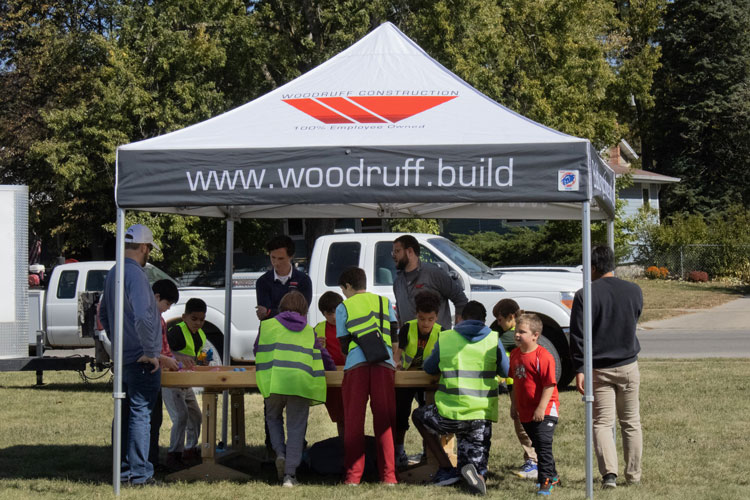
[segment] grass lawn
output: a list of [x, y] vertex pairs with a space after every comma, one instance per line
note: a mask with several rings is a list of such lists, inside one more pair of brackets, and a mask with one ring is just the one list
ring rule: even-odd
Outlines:
[[[750, 365], [748, 360], [714, 359], [706, 360], [642, 360], [642, 413], [644, 432], [644, 471], [642, 487], [600, 491], [596, 482], [595, 497], [611, 499], [732, 499], [748, 497], [747, 458], [750, 454], [746, 415], [750, 414], [750, 380], [747, 376]], [[110, 427], [112, 415], [111, 384], [105, 380], [83, 385], [75, 373], [47, 372], [45, 386], [35, 387], [34, 373], [0, 373], [0, 499], [33, 498], [112, 498]], [[249, 483], [175, 483], [143, 489], [122, 489], [122, 498], [146, 499], [283, 498], [332, 500], [346, 498], [471, 498], [462, 489], [405, 485], [389, 488], [371, 482], [354, 490], [337, 484], [335, 479], [320, 478], [304, 472], [298, 474], [303, 485], [290, 491], [277, 486], [270, 466]], [[561, 421], [556, 433], [554, 450], [563, 486], [552, 493], [559, 499], [579, 499], [585, 497], [584, 446], [584, 405], [575, 391], [561, 393]], [[510, 473], [523, 459], [508, 416], [508, 397], [502, 396], [500, 404], [501, 421], [494, 425], [487, 493], [490, 498], [531, 498], [534, 491], [533, 482], [518, 479]], [[248, 445], [259, 450], [263, 442], [261, 396], [253, 394], [246, 397]], [[312, 407], [307, 439], [311, 443], [333, 436], [336, 430], [322, 406]], [[407, 452], [416, 454], [421, 446], [413, 428], [407, 435]], [[166, 414], [161, 436], [162, 448], [168, 444], [170, 420]]]
[[681, 281], [640, 279], [633, 280], [642, 288], [644, 296], [644, 310], [640, 321], [644, 322], [672, 317], [694, 310], [712, 308], [750, 293], [750, 286], [745, 286], [719, 282], [696, 283]]

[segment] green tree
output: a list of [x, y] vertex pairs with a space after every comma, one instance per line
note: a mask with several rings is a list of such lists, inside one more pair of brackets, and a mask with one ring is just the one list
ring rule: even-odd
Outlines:
[[608, 90], [609, 106], [616, 112], [620, 135], [641, 153], [639, 160], [642, 167], [648, 170], [653, 168], [653, 146], [649, 132], [649, 120], [654, 106], [653, 87], [654, 75], [660, 66], [661, 48], [655, 41], [656, 32], [662, 27], [663, 17], [667, 0], [615, 0], [615, 14], [610, 35], [621, 40], [615, 44], [609, 58], [616, 72], [616, 78]]
[[657, 171], [680, 178], [681, 182], [670, 187], [664, 194], [661, 205], [664, 214], [722, 212], [737, 201], [747, 208], [750, 204], [750, 57], [750, 0], [681, 0], [668, 4], [663, 32], [659, 36], [663, 54], [663, 66], [657, 73], [655, 88], [656, 103], [653, 121], [653, 140]]

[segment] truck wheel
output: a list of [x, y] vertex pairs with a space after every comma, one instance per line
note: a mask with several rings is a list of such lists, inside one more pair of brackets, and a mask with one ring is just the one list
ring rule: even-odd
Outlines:
[[206, 335], [207, 340], [215, 347], [215, 353], [216, 359], [222, 360], [223, 356], [223, 336], [222, 332], [217, 329], [214, 325], [206, 323], [203, 329]]
[[567, 387], [575, 376], [573, 371], [572, 364], [570, 357], [569, 345], [568, 340], [562, 330], [555, 325], [544, 324], [543, 335], [549, 342], [553, 344], [559, 357], [556, 361], [561, 370], [558, 380], [558, 387], [561, 388]]
[[550, 340], [545, 337], [540, 336], [538, 340], [538, 344], [546, 349], [551, 354], [554, 359], [555, 363], [555, 373], [556, 381], [560, 384], [562, 369], [560, 357], [557, 350]]

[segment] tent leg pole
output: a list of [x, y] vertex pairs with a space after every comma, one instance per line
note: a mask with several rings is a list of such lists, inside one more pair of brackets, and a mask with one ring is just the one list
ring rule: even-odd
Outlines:
[[[222, 359], [225, 366], [231, 365], [231, 357], [230, 353], [231, 341], [231, 316], [232, 294], [233, 259], [234, 247], [234, 220], [231, 215], [226, 220], [226, 251], [225, 274], [225, 307], [224, 330], [224, 337]], [[229, 401], [228, 398], [228, 391], [224, 390], [222, 400], [222, 441], [226, 447], [228, 444], [228, 428], [227, 430]]]
[[591, 225], [590, 202], [585, 200], [582, 207], [583, 229], [582, 233], [583, 247], [583, 280], [584, 314], [583, 318], [584, 334], [584, 395], [583, 399], [585, 406], [585, 447], [586, 487], [586, 498], [593, 499], [593, 401], [592, 338], [591, 276]]
[[125, 223], [125, 210], [118, 207], [117, 212], [116, 255], [115, 321], [113, 338], [114, 370], [114, 381], [113, 388], [114, 410], [113, 435], [113, 489], [116, 496], [120, 495], [121, 452], [123, 444], [121, 439], [122, 419], [122, 401], [126, 395], [123, 393], [122, 368], [123, 338], [122, 339], [123, 323], [124, 295], [124, 245]]

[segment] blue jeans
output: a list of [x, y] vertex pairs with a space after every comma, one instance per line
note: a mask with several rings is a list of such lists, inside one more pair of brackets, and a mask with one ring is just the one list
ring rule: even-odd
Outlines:
[[130, 363], [123, 366], [123, 391], [127, 394], [122, 406], [122, 425], [121, 440], [122, 452], [121, 481], [136, 484], [142, 483], [152, 477], [154, 472], [153, 464], [148, 461], [150, 442], [150, 428], [151, 412], [156, 403], [160, 388], [160, 370], [150, 373], [153, 368], [152, 364], [136, 363]]

